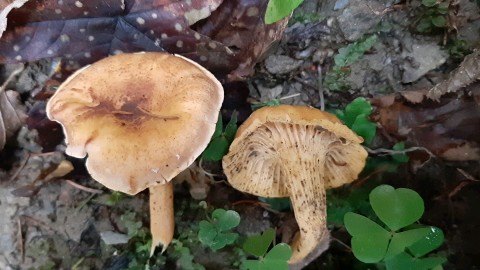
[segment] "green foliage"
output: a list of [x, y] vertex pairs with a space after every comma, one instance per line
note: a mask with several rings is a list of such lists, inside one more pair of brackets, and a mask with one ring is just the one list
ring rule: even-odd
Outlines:
[[288, 261], [292, 254], [291, 248], [286, 244], [282, 243], [275, 245], [269, 252], [268, 249], [272, 244], [275, 237], [275, 229], [268, 229], [260, 235], [249, 236], [242, 247], [246, 252], [259, 258], [258, 260], [245, 260], [243, 263], [243, 267], [250, 270], [288, 270]]
[[234, 112], [231, 117], [229, 122], [223, 130], [223, 122], [222, 117], [220, 112], [217, 123], [215, 131], [209, 144], [202, 154], [202, 157], [204, 160], [217, 161], [221, 160], [228, 151], [229, 146], [233, 140], [235, 136], [237, 129], [237, 112]]
[[400, 188], [396, 189], [387, 185], [381, 185], [372, 190], [369, 197], [373, 210], [381, 222], [385, 224], [386, 228], [366, 217], [352, 212], [345, 214], [344, 221], [346, 229], [352, 236], [351, 244], [353, 253], [357, 259], [365, 263], [378, 263], [383, 261], [387, 269], [431, 269], [439, 266], [447, 260], [443, 257], [422, 257], [439, 247], [444, 241], [443, 232], [438, 228], [430, 226], [420, 226], [415, 223], [420, 219], [424, 212], [424, 202], [418, 193], [410, 189]]
[[373, 211], [368, 201], [369, 192], [373, 189], [365, 185], [349, 190], [348, 194], [342, 194], [338, 192], [341, 190], [327, 190], [327, 220], [328, 224], [339, 227], [344, 227], [344, 217], [347, 212], [354, 211], [360, 213], [369, 217], [374, 215]]
[[119, 202], [125, 197], [125, 194], [121, 192], [117, 191], [113, 191], [108, 197], [105, 203], [108, 206], [114, 206]]
[[177, 258], [177, 262], [181, 269], [186, 270], [205, 270], [205, 267], [199, 264], [194, 262], [194, 257], [191, 252], [189, 248], [185, 246], [182, 242], [177, 240], [173, 240], [172, 242], [174, 249], [173, 256]]
[[472, 51], [472, 50], [466, 41], [464, 40], [456, 39], [452, 38], [448, 40], [446, 45], [445, 48], [449, 53], [450, 56], [455, 60], [461, 60], [467, 55], [473, 52]]
[[364, 138], [366, 144], [370, 144], [373, 140], [376, 134], [376, 124], [370, 121], [369, 118], [373, 110], [371, 105], [364, 97], [359, 97], [354, 100], [346, 106], [344, 111], [338, 110], [334, 112], [347, 126], [360, 136]]
[[[399, 153], [397, 154], [393, 154], [392, 157], [393, 160], [399, 163], [406, 163], [409, 161], [409, 157], [404, 153]], [[398, 142], [391, 148], [396, 151], [401, 151], [405, 150], [405, 143], [403, 142]]]
[[243, 249], [248, 253], [255, 256], [260, 257], [264, 256], [275, 238], [275, 230], [271, 228], [269, 228], [260, 235], [254, 235], [247, 238], [243, 246]]
[[279, 99], [273, 99], [263, 103], [253, 104], [251, 106], [252, 110], [256, 110], [263, 107], [272, 106], [276, 106], [281, 104]]
[[420, 19], [416, 25], [416, 30], [421, 33], [431, 33], [437, 30], [443, 29], [447, 27], [447, 20], [449, 5], [449, 1], [426, 0], [422, 0], [422, 7]]
[[265, 23], [267, 24], [271, 24], [276, 22], [290, 15], [303, 1], [304, 0], [269, 0], [267, 7], [267, 9], [265, 15]]
[[318, 13], [300, 13], [298, 14], [294, 14], [292, 18], [289, 22], [289, 25], [293, 25], [296, 22], [305, 23], [321, 21], [322, 20], [326, 18]]
[[289, 269], [288, 265], [288, 261], [291, 257], [292, 253], [290, 246], [284, 243], [280, 243], [272, 248], [267, 254], [263, 256], [258, 260], [246, 260], [243, 265], [246, 269], [253, 270], [287, 270]]
[[212, 212], [211, 220], [204, 220], [200, 221], [199, 226], [199, 231], [198, 235], [200, 242], [214, 251], [216, 251], [222, 248], [235, 242], [238, 237], [238, 233], [231, 232], [231, 230], [238, 226], [240, 222], [240, 217], [238, 213], [231, 210], [217, 209]]
[[159, 266], [165, 264], [165, 258], [162, 256], [157, 256], [154, 260], [150, 261], [151, 236], [148, 228], [143, 226], [143, 223], [140, 221], [135, 212], [127, 211], [120, 216], [120, 224], [127, 229], [127, 234], [131, 237], [129, 241], [126, 252], [127, 256], [131, 259], [127, 269], [132, 270], [142, 270], [150, 266]]
[[377, 42], [378, 38], [375, 34], [371, 36], [367, 37], [348, 45], [345, 47], [339, 49], [338, 54], [334, 58], [335, 66], [340, 67], [345, 67], [350, 65], [354, 63], [363, 56], [366, 51], [367, 51]]
[[366, 51], [370, 50], [373, 45], [377, 42], [379, 36], [373, 35], [372, 36], [366, 37], [347, 46], [339, 49], [338, 54], [334, 58], [334, 62], [335, 64], [332, 69], [326, 74], [324, 83], [327, 88], [333, 91], [342, 91], [346, 90], [350, 87], [344, 78], [349, 74], [350, 70], [351, 69], [347, 68], [358, 60], [364, 55]]

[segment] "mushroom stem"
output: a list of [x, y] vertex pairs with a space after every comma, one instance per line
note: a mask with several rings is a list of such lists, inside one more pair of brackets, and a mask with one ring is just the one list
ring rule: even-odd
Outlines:
[[150, 226], [152, 237], [152, 242], [150, 256], [152, 256], [156, 248], [160, 243], [162, 246], [162, 253], [164, 252], [172, 240], [174, 231], [174, 217], [173, 194], [173, 184], [170, 182], [162, 185], [154, 185], [149, 187], [150, 199]]
[[299, 162], [303, 165], [298, 167], [299, 160], [283, 160], [282, 164], [286, 167], [285, 171], [290, 187], [290, 197], [295, 216], [299, 227], [299, 231], [295, 236], [291, 244], [293, 253], [289, 263], [294, 264], [299, 262], [303, 259], [317, 247], [328, 234], [326, 223], [326, 195], [323, 177], [323, 160], [305, 160]]

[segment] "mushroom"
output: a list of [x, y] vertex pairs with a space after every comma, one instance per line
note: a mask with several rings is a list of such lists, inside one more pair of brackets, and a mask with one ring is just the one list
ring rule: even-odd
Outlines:
[[150, 205], [152, 241], [151, 255], [157, 245], [161, 244], [164, 251], [173, 238], [174, 223], [173, 204], [173, 189], [170, 180], [193, 163], [207, 146], [214, 132], [218, 115], [223, 98], [223, 89], [219, 81], [208, 71], [198, 64], [184, 57], [163, 53], [149, 52], [147, 53], [121, 54], [106, 58], [76, 72], [63, 83], [47, 104], [47, 117], [62, 124], [67, 146], [66, 153], [71, 156], [81, 158], [87, 157], [86, 166], [93, 179], [111, 189], [133, 195], [147, 188], [150, 192]]
[[290, 197], [299, 230], [291, 242], [293, 253], [289, 263], [294, 264], [299, 263], [325, 239], [329, 236], [326, 225], [326, 189], [337, 187], [355, 180], [365, 165], [367, 153], [361, 145], [364, 140], [339, 121], [334, 115], [312, 108], [298, 106], [280, 105], [281, 106], [265, 107], [254, 112], [239, 128], [227, 154], [223, 159], [223, 168], [230, 184], [235, 188], [241, 191], [263, 197]]

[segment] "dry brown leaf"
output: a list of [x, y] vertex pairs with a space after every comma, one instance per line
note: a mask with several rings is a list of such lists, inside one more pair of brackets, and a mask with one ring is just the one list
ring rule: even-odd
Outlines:
[[196, 162], [189, 166], [189, 167], [174, 178], [177, 183], [187, 182], [190, 187], [190, 193], [192, 197], [197, 200], [202, 200], [206, 198], [208, 193], [210, 189], [210, 184], [214, 183], [213, 177], [207, 174], [204, 170], [200, 168]]
[[477, 49], [471, 54], [465, 57], [463, 61], [458, 68], [451, 73], [448, 79], [438, 84], [427, 92], [427, 97], [435, 101], [439, 101], [441, 96], [447, 93], [451, 93], [456, 92], [480, 79], [480, 49]]
[[197, 62], [208, 69], [223, 81], [241, 79], [253, 73], [253, 68], [270, 46], [280, 39], [288, 21], [287, 18], [273, 24], [265, 25], [263, 18], [268, 2], [267, 0], [192, 0], [188, 1], [170, 0], [152, 1], [120, 0], [63, 0], [61, 1], [29, 1], [20, 8], [14, 10], [8, 14], [8, 26], [0, 40], [0, 62], [5, 63], [30, 62], [45, 58], [60, 57], [67, 59], [63, 64], [64, 71], [71, 72], [85, 65], [90, 64], [112, 54], [145, 51], [166, 51], [170, 53], [180, 54]]
[[403, 91], [405, 92], [401, 92], [401, 95], [409, 102], [413, 104], [421, 103], [424, 100], [426, 92], [424, 91]]
[[28, 0], [13, 0], [15, 1], [7, 0], [0, 0], [0, 37], [1, 39], [3, 33], [6, 29], [7, 25], [7, 16], [12, 9], [17, 8], [18, 8], [24, 5]]
[[0, 88], [0, 151], [3, 149], [6, 143], [24, 123], [26, 119], [25, 111], [19, 100], [19, 94], [14, 91], [8, 91], [5, 89], [10, 81], [20, 72], [23, 70], [23, 66], [22, 68], [15, 70], [10, 76], [3, 84]]
[[423, 97], [426, 91], [422, 90], [415, 92], [404, 92], [397, 94], [375, 98], [370, 101], [376, 108], [375, 118], [382, 128], [384, 134], [393, 141], [404, 141], [410, 146], [425, 147], [435, 155], [447, 160], [457, 161], [480, 160], [480, 119], [480, 105], [478, 101], [480, 94], [480, 82], [470, 84], [461, 90], [462, 95], [443, 95], [438, 102]]

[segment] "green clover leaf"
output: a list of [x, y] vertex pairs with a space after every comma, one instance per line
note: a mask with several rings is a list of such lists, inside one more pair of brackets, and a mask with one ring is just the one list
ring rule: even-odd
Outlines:
[[267, 251], [269, 247], [273, 241], [275, 237], [275, 230], [271, 228], [269, 228], [260, 235], [255, 235], [248, 237], [243, 246], [243, 249], [247, 252], [255, 256], [259, 257], [263, 257]]
[[212, 214], [212, 221], [208, 221], [204, 220], [200, 221], [199, 226], [199, 231], [198, 235], [200, 242], [212, 249], [214, 251], [218, 250], [234, 242], [238, 238], [238, 234], [230, 231], [232, 229], [238, 226], [240, 222], [240, 217], [238, 213], [232, 210], [216, 209]]
[[373, 209], [382, 222], [384, 222], [391, 230], [395, 231], [412, 224], [420, 219], [424, 212], [424, 204], [423, 200], [418, 193], [410, 189], [401, 188], [395, 189], [391, 186], [387, 185], [381, 185], [372, 190], [370, 194], [370, 202]]
[[243, 265], [246, 269], [253, 270], [289, 270], [288, 261], [292, 254], [290, 246], [284, 243], [280, 243], [272, 248], [264, 257], [257, 260], [248, 260], [244, 261]]
[[351, 244], [352, 246], [352, 250], [356, 258], [365, 263], [373, 263], [381, 261], [385, 256], [391, 236], [389, 232], [376, 223], [361, 215], [350, 212], [345, 214], [344, 221], [346, 229], [352, 236]]
[[223, 127], [223, 122], [222, 117], [220, 112], [217, 123], [215, 131], [212, 137], [210, 142], [207, 147], [202, 154], [202, 158], [205, 160], [214, 161], [218, 161], [222, 159], [224, 155], [228, 152], [229, 146], [233, 140], [235, 136], [237, 129], [237, 118], [238, 112], [234, 111], [229, 122], [226, 126], [224, 131], [222, 131]]

